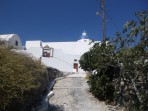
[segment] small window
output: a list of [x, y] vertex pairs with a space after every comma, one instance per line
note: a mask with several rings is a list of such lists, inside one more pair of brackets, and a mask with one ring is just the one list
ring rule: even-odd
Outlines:
[[50, 53], [46, 52], [44, 52], [43, 55], [43, 57], [50, 57]]
[[84, 40], [84, 42], [87, 42], [87, 40]]
[[77, 61], [77, 59], [74, 59], [74, 61]]
[[15, 45], [18, 46], [18, 41], [15, 41]]
[[40, 41], [40, 45], [42, 48], [42, 43]]

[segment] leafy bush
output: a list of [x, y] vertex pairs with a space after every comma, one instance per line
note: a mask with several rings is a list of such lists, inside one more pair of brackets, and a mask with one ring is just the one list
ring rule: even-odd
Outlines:
[[29, 111], [33, 105], [34, 105], [40, 100], [41, 96], [47, 89], [48, 82], [47, 79], [47, 73], [44, 66], [41, 65], [39, 61], [34, 60], [28, 56], [23, 54], [19, 54], [13, 51], [10, 51], [9, 48], [1, 46], [0, 47], [0, 110], [3, 111]]
[[116, 66], [116, 60], [115, 62], [113, 58], [114, 52], [114, 47], [111, 46], [111, 45], [104, 43], [100, 44], [96, 44], [90, 51], [84, 54], [81, 58], [84, 58], [80, 60], [80, 64], [81, 68], [82, 68], [87, 71], [93, 71], [95, 68], [96, 72], [96, 73], [90, 76], [88, 82], [88, 83], [90, 87], [90, 92], [92, 92], [95, 96], [101, 100], [112, 101], [113, 101], [114, 97], [114, 90], [115, 92], [113, 81], [115, 74], [118, 68]]
[[[137, 18], [138, 16], [138, 21], [129, 21], [125, 24], [123, 32], [123, 34], [117, 34], [116, 45], [117, 48], [118, 46], [117, 55], [117, 59], [119, 62], [119, 64], [123, 64], [120, 67], [120, 72], [118, 76], [115, 80], [116, 94], [117, 95], [116, 98], [118, 101], [120, 105], [124, 105], [126, 108], [126, 109], [131, 111], [132, 110], [136, 109], [142, 111], [147, 111], [148, 107], [148, 50], [147, 52], [148, 46], [148, 19], [147, 12], [143, 11], [145, 12], [140, 12], [136, 13]], [[120, 45], [120, 46], [118, 45], [119, 43]]]
[[64, 76], [62, 72], [57, 69], [51, 67], [47, 67], [48, 75], [49, 80], [52, 80], [59, 77], [63, 77]]

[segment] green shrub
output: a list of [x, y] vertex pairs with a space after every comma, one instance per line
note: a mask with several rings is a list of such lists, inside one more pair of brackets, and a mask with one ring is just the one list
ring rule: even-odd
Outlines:
[[[115, 90], [113, 82], [114, 77], [117, 70], [116, 65], [117, 64], [116, 61], [114, 61], [112, 57], [113, 57], [114, 53], [114, 46], [113, 48], [110, 44], [106, 44], [102, 43], [101, 45], [97, 44], [88, 52], [81, 56], [84, 58], [80, 60], [80, 67], [84, 69], [85, 70], [90, 71], [94, 71], [92, 70], [96, 69], [96, 73], [89, 76], [88, 83], [90, 87], [90, 92], [92, 92], [98, 99], [103, 100], [110, 101], [110, 102], [114, 100], [114, 92]], [[93, 65], [90, 65], [91, 64]]]
[[49, 80], [52, 80], [59, 77], [63, 77], [64, 76], [62, 72], [57, 69], [51, 67], [47, 67], [48, 76]]
[[43, 66], [37, 61], [28, 56], [23, 54], [19, 54], [13, 51], [11, 51], [6, 47], [0, 46], [0, 110], [3, 111], [24, 111], [28, 110], [29, 111], [31, 107], [37, 103], [40, 99], [42, 94], [47, 90], [48, 81], [47, 80], [47, 73], [44, 66]]
[[120, 67], [120, 72], [116, 80], [115, 81], [115, 87], [116, 87], [115, 91], [117, 96], [116, 97], [118, 101], [116, 102], [123, 106], [128, 110], [131, 111], [135, 109], [139, 110], [140, 111], [147, 111], [148, 107], [148, 50], [147, 52], [148, 46], [148, 13], [144, 11], [145, 12], [140, 12], [136, 13], [136, 15], [138, 19], [137, 21], [129, 21], [125, 24], [124, 29], [122, 34], [117, 33], [117, 37], [116, 41], [118, 49], [116, 56], [116, 57], [119, 62], [119, 64], [123, 64]]

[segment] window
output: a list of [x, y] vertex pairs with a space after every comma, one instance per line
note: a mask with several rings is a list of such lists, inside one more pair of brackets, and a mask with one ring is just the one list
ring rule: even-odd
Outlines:
[[74, 59], [74, 61], [77, 61], [77, 59]]
[[47, 58], [52, 57], [53, 57], [53, 48], [52, 48], [47, 45], [43, 47], [43, 55], [42, 53], [43, 57], [49, 57]]
[[15, 41], [15, 45], [18, 46], [18, 41]]
[[43, 57], [50, 57], [50, 50], [43, 50]]

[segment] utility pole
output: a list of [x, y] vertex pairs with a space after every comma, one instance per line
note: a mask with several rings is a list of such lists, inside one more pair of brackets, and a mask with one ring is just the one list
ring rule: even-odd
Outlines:
[[101, 4], [102, 12], [102, 26], [103, 38], [103, 42], [106, 41], [106, 24], [105, 11], [104, 4], [104, 0], [101, 0]]

